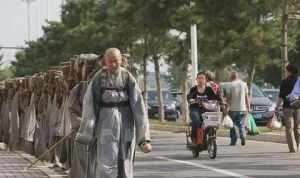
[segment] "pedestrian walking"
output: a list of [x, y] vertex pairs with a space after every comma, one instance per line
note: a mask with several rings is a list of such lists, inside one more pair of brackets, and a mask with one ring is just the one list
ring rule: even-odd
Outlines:
[[[230, 79], [231, 81], [229, 91], [227, 98], [227, 100], [229, 108], [229, 115], [233, 121], [234, 125], [239, 128], [239, 134], [241, 141], [241, 145], [245, 145], [246, 144], [246, 140], [245, 121], [247, 115], [250, 110], [249, 94], [247, 84], [240, 79], [237, 72], [233, 71], [230, 75]], [[230, 138], [231, 140], [230, 145], [234, 146], [235, 145], [236, 145], [237, 140], [237, 136], [235, 127], [234, 127], [230, 129]]]
[[142, 95], [137, 83], [130, 72], [121, 67], [122, 59], [120, 51], [116, 48], [110, 48], [105, 51], [104, 59], [105, 67], [95, 74], [88, 86], [83, 103], [83, 111], [82, 115], [83, 119], [81, 123], [80, 128], [76, 136], [76, 140], [84, 144], [90, 144], [96, 141], [96, 146], [97, 154], [96, 159], [95, 178], [104, 178], [133, 178], [133, 161], [135, 150], [136, 140], [142, 151], [146, 153], [151, 151], [149, 124]]
[[298, 150], [299, 142], [298, 123], [299, 125], [298, 117], [299, 119], [299, 110], [297, 109], [293, 109], [290, 104], [290, 102], [288, 96], [292, 91], [297, 80], [298, 69], [294, 66], [292, 64], [288, 64], [285, 69], [286, 74], [286, 78], [282, 80], [280, 87], [280, 91], [278, 100], [276, 106], [276, 111], [278, 111], [278, 109], [281, 105], [283, 102], [283, 120], [285, 124], [285, 130], [287, 142], [289, 149], [290, 152], [295, 152]]

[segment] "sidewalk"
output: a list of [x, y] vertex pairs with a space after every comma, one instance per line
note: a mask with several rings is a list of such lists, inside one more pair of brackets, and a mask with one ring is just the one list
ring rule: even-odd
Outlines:
[[50, 169], [49, 167], [50, 165], [45, 163], [39, 162], [35, 167], [28, 170], [26, 169], [35, 159], [34, 157], [30, 155], [23, 152], [15, 152], [5, 151], [0, 149], [0, 178], [49, 178], [53, 177], [58, 178], [66, 178], [67, 176], [65, 173], [60, 170]]

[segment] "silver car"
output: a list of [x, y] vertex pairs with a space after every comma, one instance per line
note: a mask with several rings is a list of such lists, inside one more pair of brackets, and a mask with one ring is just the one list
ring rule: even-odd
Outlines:
[[[262, 91], [257, 85], [253, 84], [251, 86], [251, 110], [252, 110], [251, 114], [252, 114], [257, 125], [265, 126], [269, 120], [273, 117], [275, 112], [275, 108], [276, 104], [274, 103], [267, 97], [265, 95]], [[227, 93], [228, 95], [229, 90], [230, 82], [223, 82], [225, 83], [221, 83], [221, 87], [224, 94], [225, 97]]]

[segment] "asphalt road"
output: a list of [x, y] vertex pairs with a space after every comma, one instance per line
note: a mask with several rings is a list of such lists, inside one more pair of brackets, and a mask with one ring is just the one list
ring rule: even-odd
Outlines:
[[239, 141], [236, 146], [229, 146], [229, 139], [221, 137], [217, 138], [218, 150], [218, 154], [215, 160], [210, 160], [208, 156], [207, 152], [202, 152], [199, 158], [195, 159], [192, 158], [192, 153], [186, 149], [184, 133], [176, 133], [157, 131], [153, 131], [152, 136], [153, 151], [149, 154], [144, 154], [137, 151], [135, 163], [135, 178], [202, 178], [230, 177], [263, 178], [300, 178], [300, 153], [289, 153], [287, 145], [285, 144], [269, 142], [247, 141], [246, 146], [241, 146]]

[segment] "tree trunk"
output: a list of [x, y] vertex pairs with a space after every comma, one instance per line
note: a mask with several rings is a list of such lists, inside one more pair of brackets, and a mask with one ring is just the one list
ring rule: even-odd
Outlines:
[[251, 86], [255, 76], [256, 69], [256, 65], [254, 62], [249, 69], [248, 72], [248, 80], [247, 82], [249, 94], [251, 97], [252, 92], [251, 90]]
[[284, 5], [282, 17], [282, 50], [281, 54], [282, 62], [282, 79], [286, 77], [285, 74], [285, 67], [288, 63], [288, 30], [288, 4], [287, 0], [285, 0], [284, 3]]
[[188, 88], [188, 61], [186, 61], [185, 63], [184, 61], [183, 68], [185, 79], [181, 82], [181, 89], [182, 93], [181, 100], [181, 117], [183, 121], [183, 122], [188, 123], [189, 121], [189, 114], [187, 98]]
[[147, 89], [148, 91], [147, 86], [147, 54], [145, 54], [143, 58], [143, 77], [144, 75], [143, 79], [144, 77], [143, 84], [143, 98], [145, 103], [146, 109], [146, 111], [148, 111], [147, 98], [148, 100]]
[[225, 71], [224, 67], [220, 67], [218, 66], [215, 71], [215, 80], [219, 82], [222, 81], [227, 81], [228, 76], [226, 74], [225, 76]]
[[165, 122], [164, 105], [162, 92], [160, 82], [160, 72], [159, 59], [157, 55], [154, 55], [153, 59], [154, 61], [155, 69], [156, 83], [158, 96], [159, 108], [159, 114], [161, 122]]

